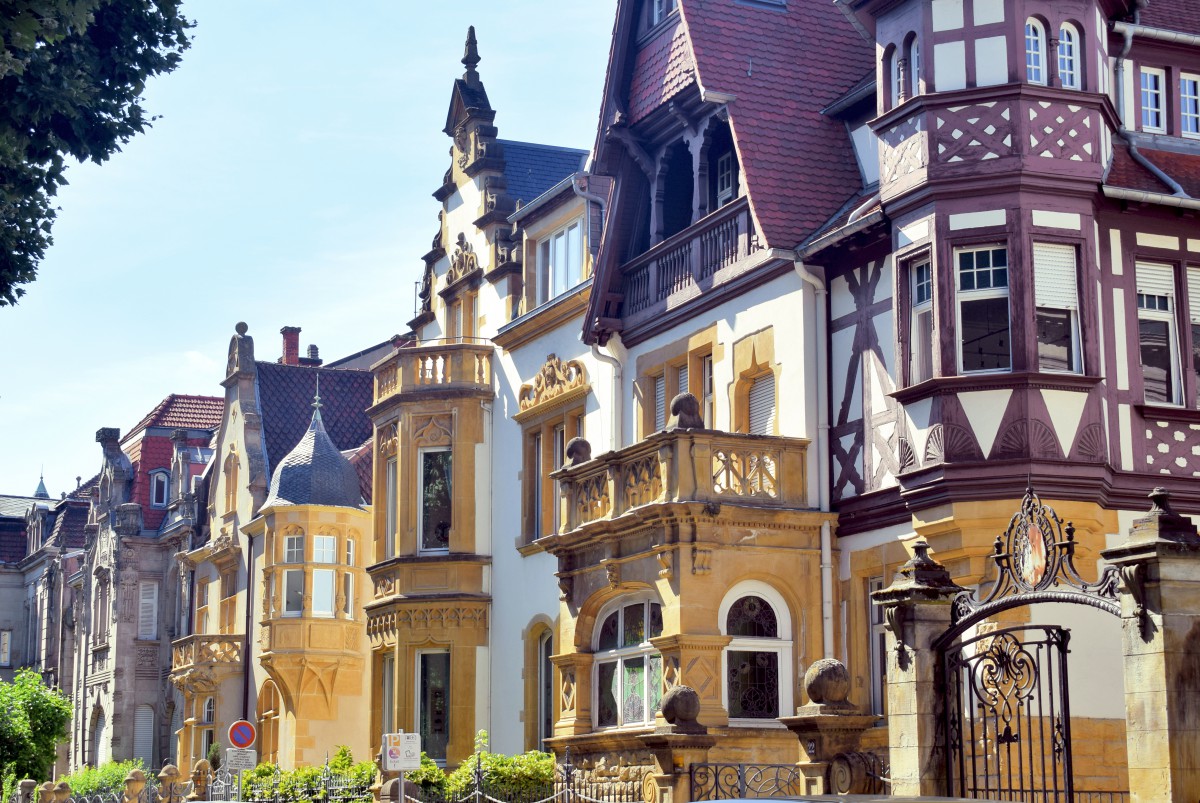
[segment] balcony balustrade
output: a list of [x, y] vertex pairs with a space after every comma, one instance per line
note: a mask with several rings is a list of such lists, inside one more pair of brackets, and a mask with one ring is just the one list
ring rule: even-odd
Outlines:
[[707, 286], [721, 283], [731, 277], [724, 271], [760, 248], [750, 215], [748, 198], [742, 197], [708, 215], [683, 231], [663, 241], [622, 267], [623, 318], [634, 322], [653, 317], [661, 309], [666, 307], [671, 296], [693, 288], [698, 292]]
[[602, 520], [613, 520], [647, 506], [694, 502], [777, 508], [803, 508], [807, 506], [806, 455], [808, 440], [728, 433], [710, 430], [679, 430], [657, 432], [644, 440], [619, 451], [606, 453], [579, 465], [563, 469], [550, 475], [560, 483], [562, 535]]
[[375, 403], [398, 394], [425, 391], [492, 391], [491, 344], [441, 342], [434, 344], [403, 348], [375, 368]]
[[172, 672], [179, 672], [203, 664], [241, 664], [243, 645], [245, 639], [244, 635], [193, 635], [172, 641]]

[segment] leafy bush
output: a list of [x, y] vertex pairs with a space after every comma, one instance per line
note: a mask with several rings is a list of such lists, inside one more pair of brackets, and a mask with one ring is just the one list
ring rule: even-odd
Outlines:
[[73, 796], [119, 793], [123, 791], [125, 777], [134, 769], [146, 770], [140, 758], [119, 762], [109, 762], [97, 767], [84, 767], [71, 774], [59, 779], [70, 786]]
[[492, 753], [487, 750], [488, 738], [486, 731], [478, 731], [475, 742], [475, 752], [448, 776], [445, 789], [449, 797], [458, 798], [474, 790], [476, 773], [479, 768], [485, 790], [493, 796], [520, 796], [525, 795], [550, 796], [554, 779], [554, 757], [550, 754], [534, 751], [512, 756]]
[[[301, 767], [288, 771], [278, 771], [274, 764], [261, 764], [254, 769], [243, 773], [243, 800], [273, 800], [277, 797], [283, 800], [314, 803], [327, 799], [323, 779], [323, 767]], [[377, 771], [374, 763], [369, 761], [355, 763], [351, 752], [347, 746], [340, 746], [329, 762], [330, 771], [348, 782], [351, 787], [344, 792], [358, 791], [356, 795], [344, 799], [364, 802], [373, 800], [369, 787], [374, 783]]]
[[18, 780], [14, 768], [10, 766], [0, 769], [0, 803], [7, 803], [12, 800], [16, 792]]
[[206, 756], [211, 768], [214, 772], [221, 767], [223, 755], [219, 742], [214, 741], [210, 746]]
[[436, 797], [445, 796], [448, 778], [444, 770], [424, 752], [422, 751], [419, 770], [405, 772], [405, 779], [417, 785], [421, 790], [423, 796]]
[[0, 681], [0, 709], [5, 715], [0, 718], [0, 767], [5, 767], [20, 778], [31, 778], [38, 781], [47, 780], [56, 756], [57, 744], [67, 740], [72, 707], [70, 700], [59, 689], [46, 687], [39, 673], [30, 669], [20, 669], [11, 683]]

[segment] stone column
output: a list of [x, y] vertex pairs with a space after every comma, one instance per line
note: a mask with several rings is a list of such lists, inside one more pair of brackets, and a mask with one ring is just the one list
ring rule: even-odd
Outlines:
[[651, 639], [651, 644], [662, 654], [664, 685], [668, 688], [685, 685], [693, 689], [699, 697], [699, 711], [697, 719], [707, 727], [725, 727], [730, 719], [722, 701], [722, 690], [723, 680], [721, 665], [722, 652], [731, 640], [731, 636], [717, 635], [671, 635]]
[[656, 770], [645, 777], [642, 799], [648, 803], [688, 803], [691, 799], [691, 765], [706, 763], [710, 750], [717, 740], [696, 720], [702, 708], [700, 697], [693, 688], [685, 686], [675, 686], [664, 695], [661, 708], [662, 716], [667, 724], [656, 728], [655, 733], [637, 737], [653, 755]]
[[212, 775], [211, 765], [204, 757], [195, 762], [191, 776], [193, 783], [193, 790], [186, 798], [190, 801], [204, 801], [208, 799], [208, 793]]
[[891, 795], [945, 795], [945, 751], [938, 742], [939, 726], [942, 719], [944, 696], [939, 690], [939, 655], [932, 645], [950, 627], [952, 599], [964, 589], [954, 584], [944, 566], [929, 558], [929, 544], [923, 538], [914, 544], [914, 556], [898, 570], [891, 585], [872, 594], [874, 603], [883, 606], [887, 623], [887, 694]]
[[1123, 628], [1127, 747], [1131, 802], [1140, 803], [1151, 801], [1195, 801], [1200, 798], [1200, 535], [1188, 519], [1171, 511], [1167, 492], [1157, 487], [1151, 494], [1153, 505], [1148, 515], [1135, 522], [1125, 544], [1102, 551], [1102, 556], [1118, 569], [1123, 587], [1121, 597]]
[[590, 653], [570, 653], [562, 655], [551, 656], [551, 661], [559, 671], [560, 687], [560, 714], [554, 728], [555, 736], [567, 736], [592, 732], [591, 715], [591, 669], [594, 656]]

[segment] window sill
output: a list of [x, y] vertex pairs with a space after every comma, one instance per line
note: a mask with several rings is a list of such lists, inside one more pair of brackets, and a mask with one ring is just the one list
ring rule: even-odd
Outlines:
[[1143, 403], [1133, 405], [1134, 408], [1143, 419], [1156, 420], [1163, 420], [1187, 424], [1200, 424], [1200, 410], [1180, 406], [1157, 403]]
[[788, 730], [778, 719], [761, 718], [730, 718], [728, 726], [732, 728], [759, 728], [773, 730]]
[[931, 397], [981, 390], [1004, 389], [1047, 389], [1052, 390], [1087, 391], [1102, 381], [1103, 377], [1069, 373], [1007, 372], [939, 377], [892, 392], [890, 396], [903, 404], [910, 404]]

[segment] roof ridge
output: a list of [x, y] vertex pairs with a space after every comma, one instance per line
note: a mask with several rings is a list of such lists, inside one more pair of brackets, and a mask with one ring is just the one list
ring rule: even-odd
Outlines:
[[509, 144], [522, 145], [566, 152], [581, 154], [589, 154], [590, 150], [568, 146], [554, 145], [521, 140], [502, 139], [498, 138], [497, 143], [506, 145]]

